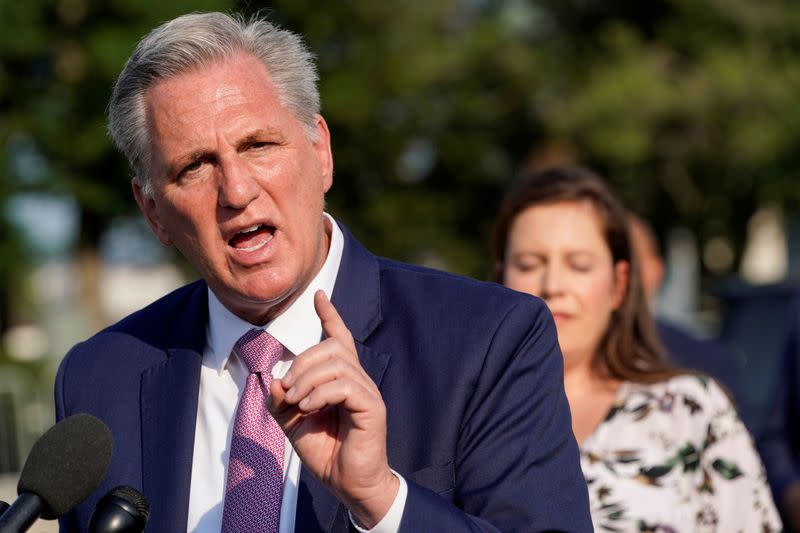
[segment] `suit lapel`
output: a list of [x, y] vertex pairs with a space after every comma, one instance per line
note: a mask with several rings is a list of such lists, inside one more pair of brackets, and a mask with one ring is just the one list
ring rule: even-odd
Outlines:
[[[363, 343], [379, 324], [382, 318], [380, 302], [380, 279], [377, 259], [359, 244], [344, 226], [340, 224], [345, 240], [343, 254], [331, 300], [353, 335], [361, 364], [370, 377], [379, 387], [390, 358], [388, 353], [376, 351]], [[315, 532], [348, 531], [348, 523], [345, 511], [330, 491], [306, 469], [302, 468], [300, 478], [295, 530], [305, 532]]]
[[142, 446], [142, 473], [144, 493], [151, 504], [151, 515], [147, 530], [157, 532], [186, 531], [200, 375], [207, 317], [207, 296], [205, 284], [201, 283], [186, 306], [186, 313], [169, 326], [173, 333], [165, 343], [166, 359], [142, 373], [141, 388]]
[[196, 418], [201, 357], [198, 352], [187, 350], [180, 350], [172, 353], [163, 364], [145, 371], [142, 378], [142, 409], [143, 487], [151, 506], [150, 527], [152, 531], [182, 531], [186, 529]]
[[367, 340], [382, 320], [380, 284], [380, 272], [377, 258], [360, 245], [344, 226], [340, 224], [345, 242], [340, 266], [331, 300], [354, 337], [361, 364], [370, 377], [379, 387], [390, 358], [388, 353], [382, 352], [367, 344]]

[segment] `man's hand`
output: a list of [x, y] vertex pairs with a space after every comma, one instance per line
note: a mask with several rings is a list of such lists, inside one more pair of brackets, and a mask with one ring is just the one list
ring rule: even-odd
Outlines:
[[386, 409], [377, 387], [360, 365], [352, 335], [323, 291], [316, 291], [314, 302], [326, 339], [297, 356], [285, 377], [271, 382], [271, 412], [286, 434], [305, 466], [331, 489], [339, 500], [348, 508], [359, 525], [368, 529], [374, 527], [388, 511], [399, 489], [399, 481], [389, 469], [386, 448]]

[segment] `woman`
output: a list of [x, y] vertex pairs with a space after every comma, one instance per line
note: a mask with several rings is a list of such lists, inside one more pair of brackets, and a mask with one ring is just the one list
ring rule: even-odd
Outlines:
[[496, 279], [511, 288], [544, 298], [553, 316], [564, 359], [564, 382], [573, 417], [573, 430], [581, 448], [581, 462], [589, 489], [593, 522], [597, 531], [721, 532], [744, 531], [780, 531], [781, 525], [764, 478], [763, 469], [749, 436], [725, 393], [711, 378], [671, 370], [663, 360], [628, 239], [625, 212], [599, 178], [583, 168], [554, 168], [527, 176], [504, 201], [494, 229], [492, 248]]

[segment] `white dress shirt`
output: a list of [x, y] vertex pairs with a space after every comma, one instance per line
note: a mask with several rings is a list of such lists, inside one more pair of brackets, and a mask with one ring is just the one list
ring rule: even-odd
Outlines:
[[[273, 376], [280, 379], [291, 365], [293, 358], [319, 342], [322, 334], [321, 323], [314, 309], [313, 298], [316, 291], [321, 289], [330, 297], [333, 291], [342, 256], [343, 236], [338, 224], [326, 213], [326, 230], [330, 233], [330, 246], [327, 257], [320, 271], [301, 295], [280, 315], [264, 326], [255, 326], [241, 319], [224, 307], [209, 288], [208, 295], [209, 319], [200, 378], [199, 395], [191, 479], [187, 530], [196, 533], [219, 532], [221, 528], [232, 430], [238, 401], [244, 389], [248, 374], [247, 365], [232, 351], [236, 341], [245, 333], [254, 327], [262, 327], [286, 347], [283, 356], [273, 369]], [[284, 480], [279, 533], [292, 533], [294, 530], [301, 462], [287, 438], [284, 453]], [[407, 493], [407, 485], [399, 474], [400, 490], [388, 513], [369, 533], [396, 532], [399, 528]]]

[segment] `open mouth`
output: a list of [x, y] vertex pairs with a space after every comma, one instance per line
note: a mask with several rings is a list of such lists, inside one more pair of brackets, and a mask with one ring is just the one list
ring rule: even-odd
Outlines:
[[228, 245], [237, 250], [248, 252], [259, 250], [272, 240], [275, 231], [274, 227], [263, 224], [258, 224], [238, 232], [228, 240]]

